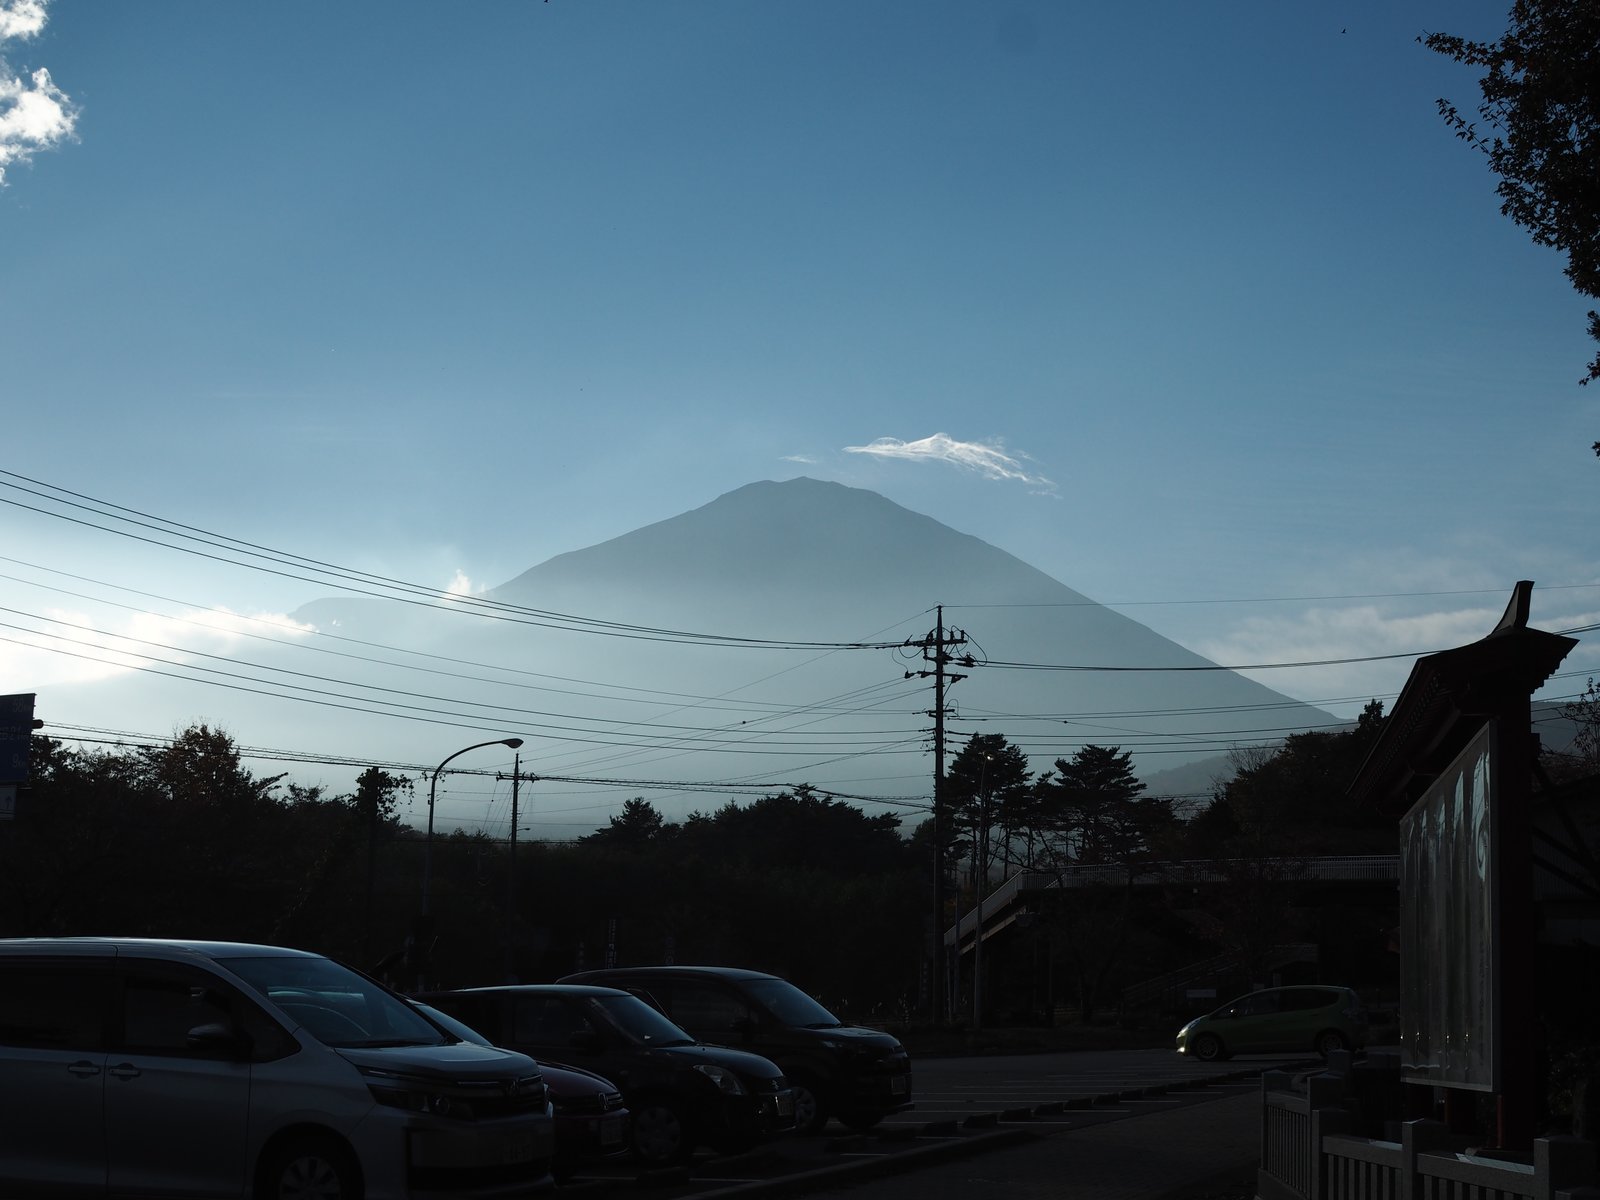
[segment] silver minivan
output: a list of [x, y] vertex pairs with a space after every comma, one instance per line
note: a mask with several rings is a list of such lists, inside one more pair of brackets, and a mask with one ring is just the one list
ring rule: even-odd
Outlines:
[[525, 1055], [461, 1041], [376, 982], [321, 955], [277, 947], [233, 943], [101, 938], [0, 939], [0, 1196], [32, 1197], [56, 1192], [177, 1197], [317, 1197], [325, 1200], [522, 1197], [552, 1186], [553, 1114], [539, 1067]]

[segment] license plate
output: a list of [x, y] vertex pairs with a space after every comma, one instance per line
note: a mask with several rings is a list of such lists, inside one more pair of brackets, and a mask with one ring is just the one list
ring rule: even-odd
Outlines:
[[621, 1117], [615, 1115], [601, 1118], [598, 1136], [600, 1144], [607, 1147], [620, 1145], [623, 1140], [623, 1121]]
[[891, 1078], [890, 1085], [891, 1094], [896, 1095], [904, 1095], [909, 1093], [909, 1079], [904, 1076], [896, 1076]]
[[793, 1115], [794, 1109], [794, 1102], [792, 1094], [781, 1094], [776, 1097], [777, 1114], [786, 1117]]
[[531, 1131], [508, 1134], [502, 1149], [502, 1162], [508, 1164], [521, 1163], [531, 1161], [535, 1156], [535, 1137]]

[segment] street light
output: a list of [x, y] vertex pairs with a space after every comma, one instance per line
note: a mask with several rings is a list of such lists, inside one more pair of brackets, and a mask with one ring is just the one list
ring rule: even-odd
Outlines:
[[474, 744], [457, 751], [441, 762], [431, 775], [428, 803], [428, 819], [425, 843], [422, 888], [422, 916], [426, 918], [431, 915], [430, 894], [435, 798], [437, 780], [444, 767], [455, 758], [470, 751], [492, 745], [502, 745], [517, 751], [523, 744], [523, 739], [513, 737]]

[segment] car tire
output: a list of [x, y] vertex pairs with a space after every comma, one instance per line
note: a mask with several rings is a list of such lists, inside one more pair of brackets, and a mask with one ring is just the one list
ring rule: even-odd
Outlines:
[[1349, 1041], [1343, 1033], [1335, 1029], [1328, 1029], [1318, 1034], [1314, 1043], [1315, 1052], [1326, 1060], [1333, 1052], [1348, 1049]]
[[631, 1146], [634, 1157], [649, 1167], [664, 1167], [678, 1165], [688, 1160], [693, 1150], [693, 1143], [681, 1112], [675, 1104], [666, 1099], [646, 1098], [632, 1110], [631, 1131]]
[[1191, 1047], [1191, 1053], [1195, 1059], [1205, 1062], [1219, 1061], [1227, 1057], [1223, 1043], [1215, 1034], [1205, 1033], [1195, 1038]]
[[804, 1078], [795, 1078], [790, 1081], [794, 1104], [795, 1126], [796, 1132], [805, 1135], [814, 1135], [820, 1133], [827, 1123], [830, 1115], [823, 1099], [821, 1089], [811, 1080]]
[[325, 1137], [302, 1137], [281, 1143], [264, 1156], [260, 1169], [261, 1187], [258, 1194], [266, 1200], [360, 1200], [363, 1191], [359, 1171], [350, 1152], [335, 1140]]

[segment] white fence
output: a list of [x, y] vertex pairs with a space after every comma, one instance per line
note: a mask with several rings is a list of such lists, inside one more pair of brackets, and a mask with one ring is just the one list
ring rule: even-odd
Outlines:
[[1353, 1135], [1354, 1117], [1347, 1100], [1348, 1053], [1340, 1052], [1330, 1062], [1330, 1072], [1308, 1078], [1304, 1091], [1293, 1090], [1293, 1077], [1280, 1071], [1263, 1074], [1261, 1161], [1256, 1185], [1259, 1200], [1599, 1200], [1594, 1143], [1568, 1136], [1536, 1140], [1532, 1163], [1510, 1162], [1467, 1154], [1441, 1123], [1422, 1120], [1401, 1123], [1398, 1143]]

